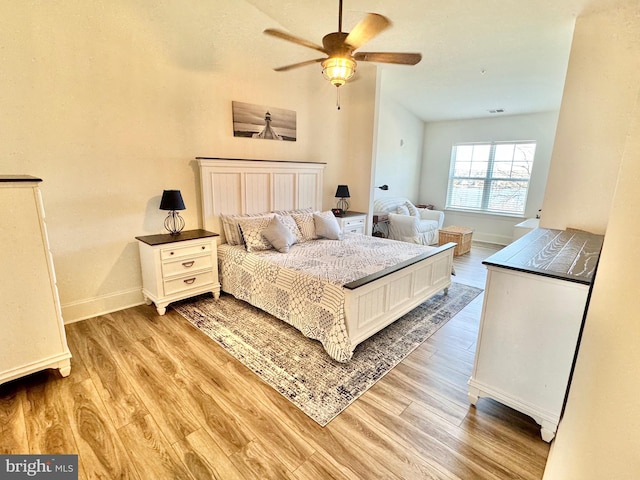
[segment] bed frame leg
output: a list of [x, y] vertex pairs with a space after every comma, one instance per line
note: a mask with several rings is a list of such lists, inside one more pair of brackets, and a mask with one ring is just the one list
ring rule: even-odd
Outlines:
[[448, 295], [448, 293], [449, 287], [445, 287], [447, 288], [444, 288], [443, 293], [444, 291], [444, 295]]

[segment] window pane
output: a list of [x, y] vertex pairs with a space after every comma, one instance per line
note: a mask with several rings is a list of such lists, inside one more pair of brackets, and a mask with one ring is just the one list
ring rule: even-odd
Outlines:
[[534, 143], [527, 143], [525, 144], [516, 144], [515, 149], [514, 156], [514, 160], [519, 161], [526, 161], [533, 162], [535, 152], [536, 144]]
[[472, 158], [473, 149], [473, 145], [461, 145], [454, 147], [454, 157], [456, 162], [460, 161], [461, 162], [470, 162]]
[[512, 178], [530, 179], [531, 174], [531, 168], [532, 164], [529, 162], [523, 162], [517, 161], [513, 163], [512, 174]]
[[473, 154], [472, 159], [475, 161], [488, 161], [489, 159], [491, 149], [491, 145], [484, 144], [480, 144], [473, 147]]
[[485, 181], [475, 180], [453, 180], [449, 190], [449, 200], [447, 204], [448, 206], [453, 207], [475, 209], [481, 209], [482, 199]]
[[488, 161], [474, 161], [471, 165], [471, 169], [470, 174], [471, 177], [486, 177], [489, 163]]
[[471, 162], [464, 162], [456, 161], [455, 165], [455, 169], [454, 176], [459, 177], [463, 176], [466, 177], [470, 176], [471, 164]]
[[495, 151], [495, 161], [511, 161], [513, 158], [515, 144], [497, 144]]
[[507, 162], [495, 162], [494, 165], [492, 178], [510, 178], [511, 174], [512, 166], [511, 161]]
[[487, 209], [494, 212], [513, 213], [523, 213], [526, 201], [528, 182], [496, 181], [490, 183], [490, 191]]

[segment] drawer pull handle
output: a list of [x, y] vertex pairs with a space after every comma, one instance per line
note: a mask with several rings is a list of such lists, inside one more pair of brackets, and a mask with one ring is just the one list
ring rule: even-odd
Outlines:
[[206, 249], [206, 246], [203, 245], [202, 247], [201, 245], [201, 249], [204, 250]]
[[183, 262], [182, 264], [185, 268], [189, 268], [193, 266], [195, 262], [195, 261], [192, 260], [192, 261]]
[[174, 255], [174, 252], [172, 251], [171, 250], [170, 255]]
[[195, 277], [191, 277], [193, 278], [186, 279], [185, 278], [184, 283], [190, 285], [194, 283], [196, 279]]

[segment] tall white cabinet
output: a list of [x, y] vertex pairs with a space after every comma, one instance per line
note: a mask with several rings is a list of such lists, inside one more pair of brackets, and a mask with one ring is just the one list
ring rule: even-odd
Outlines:
[[55, 273], [47, 235], [43, 205], [39, 185], [41, 179], [29, 176], [0, 175], [0, 198], [2, 225], [0, 229], [0, 308], [0, 384], [48, 368], [59, 369], [61, 376], [70, 375], [70, 353], [67, 344], [56, 283]]
[[540, 426], [542, 439], [549, 442], [554, 438], [561, 415], [589, 293], [604, 237], [583, 232], [545, 229], [536, 229], [485, 260], [488, 271], [473, 373], [469, 381], [469, 400], [474, 405], [482, 397], [490, 397], [532, 417]]

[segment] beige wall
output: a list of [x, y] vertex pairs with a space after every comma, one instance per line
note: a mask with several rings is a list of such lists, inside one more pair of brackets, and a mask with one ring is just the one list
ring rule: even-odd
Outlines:
[[[245, 25], [279, 26], [245, 1], [206, 0], [151, 2], [128, 0], [61, 0], [25, 2], [2, 2], [0, 22], [0, 174], [32, 174], [44, 178], [42, 186], [49, 234], [65, 321], [72, 321], [141, 302], [141, 277], [135, 236], [161, 232], [164, 214], [157, 209], [163, 188], [181, 189], [187, 208], [183, 215], [188, 229], [200, 227], [199, 184], [194, 157], [205, 156], [327, 162], [324, 207], [334, 206], [335, 184], [347, 180], [354, 193], [367, 192], [370, 174], [352, 177], [352, 172], [369, 170], [373, 125], [350, 126], [349, 116], [373, 110], [374, 97], [367, 74], [375, 78], [375, 71], [359, 71], [364, 87], [353, 100], [345, 86], [342, 111], [335, 111], [335, 88], [322, 79], [319, 69], [311, 67], [285, 73], [273, 72], [272, 67], [288, 62], [291, 48]], [[231, 114], [232, 100], [297, 110], [298, 141], [294, 143], [233, 138]]]
[[[629, 122], [633, 111], [638, 79], [637, 41], [631, 30], [640, 21], [626, 10], [621, 8], [577, 18], [557, 133], [542, 211], [541, 226], [552, 228], [573, 227], [604, 234], [607, 225]], [[621, 0], [620, 4], [637, 5], [637, 0]]]
[[[578, 19], [569, 70], [573, 90], [567, 85], [561, 113], [562, 128], [558, 132], [558, 143], [567, 147], [573, 141], [581, 151], [580, 142], [584, 141], [605, 159], [585, 153], [584, 166], [576, 175], [583, 184], [575, 184], [569, 169], [553, 168], [554, 182], [559, 185], [565, 182], [584, 191], [583, 198], [593, 206], [594, 219], [590, 220], [574, 195], [567, 194], [567, 208], [553, 203], [561, 199], [559, 191], [551, 190], [545, 204], [553, 214], [554, 223], [560, 226], [576, 223], [607, 230], [565, 413], [550, 453], [544, 476], [546, 480], [636, 479], [640, 471], [640, 415], [638, 408], [640, 385], [637, 380], [640, 369], [640, 324], [638, 320], [637, 292], [640, 281], [640, 194], [638, 188], [640, 182], [640, 1], [626, 2], [628, 8], [605, 12]], [[580, 54], [592, 49], [598, 54], [593, 57]], [[583, 121], [584, 115], [593, 120], [595, 126]], [[609, 167], [616, 172], [615, 179], [610, 179]], [[567, 161], [575, 166], [576, 158]]]
[[424, 127], [424, 122], [387, 95], [385, 95], [385, 76], [383, 71], [380, 80], [380, 94], [378, 104], [378, 118], [376, 144], [376, 161], [374, 181], [374, 186], [389, 185], [389, 191], [383, 191], [374, 188], [373, 198], [386, 197], [407, 197], [418, 205], [424, 201], [419, 195], [420, 175], [422, 164], [422, 158]]

